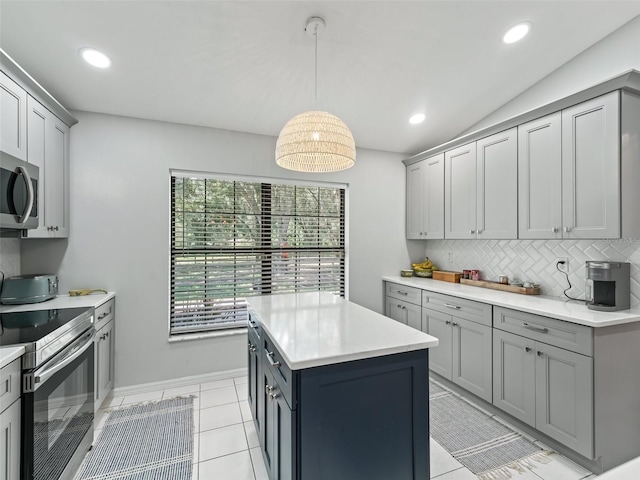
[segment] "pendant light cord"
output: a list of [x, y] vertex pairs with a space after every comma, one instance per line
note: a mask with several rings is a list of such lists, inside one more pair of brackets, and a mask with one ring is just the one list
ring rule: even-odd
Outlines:
[[318, 87], [318, 25], [315, 25], [314, 40], [315, 38], [315, 89], [314, 93], [315, 99], [315, 109], [318, 110], [318, 93], [317, 95]]

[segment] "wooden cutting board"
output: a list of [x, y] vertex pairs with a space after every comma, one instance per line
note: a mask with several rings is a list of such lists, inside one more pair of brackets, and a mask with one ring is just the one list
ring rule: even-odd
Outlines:
[[480, 280], [473, 280], [461, 278], [459, 282], [463, 284], [503, 291], [527, 295], [540, 295], [540, 287], [533, 287], [527, 288], [520, 286], [508, 285], [495, 282]]

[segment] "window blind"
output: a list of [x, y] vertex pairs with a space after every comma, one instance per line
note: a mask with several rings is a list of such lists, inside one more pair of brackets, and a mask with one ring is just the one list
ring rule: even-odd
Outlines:
[[174, 335], [220, 329], [245, 327], [247, 318], [246, 297], [289, 292], [326, 291], [345, 296], [345, 188], [240, 181], [171, 174], [171, 271], [170, 334]]

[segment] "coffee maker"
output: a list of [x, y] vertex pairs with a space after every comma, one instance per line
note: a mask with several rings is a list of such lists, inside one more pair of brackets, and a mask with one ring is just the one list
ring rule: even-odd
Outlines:
[[630, 264], [625, 262], [595, 261], [586, 261], [586, 285], [585, 296], [588, 309], [602, 311], [616, 311], [630, 308]]

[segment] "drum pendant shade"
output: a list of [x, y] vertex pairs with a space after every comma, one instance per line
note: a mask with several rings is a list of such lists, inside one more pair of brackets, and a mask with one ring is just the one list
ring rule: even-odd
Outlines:
[[353, 137], [348, 127], [342, 120], [328, 112], [320, 111], [308, 111], [295, 116], [287, 122], [280, 132], [276, 145], [276, 163], [280, 166], [287, 169], [304, 172], [333, 172], [348, 169], [355, 164], [356, 151]]

